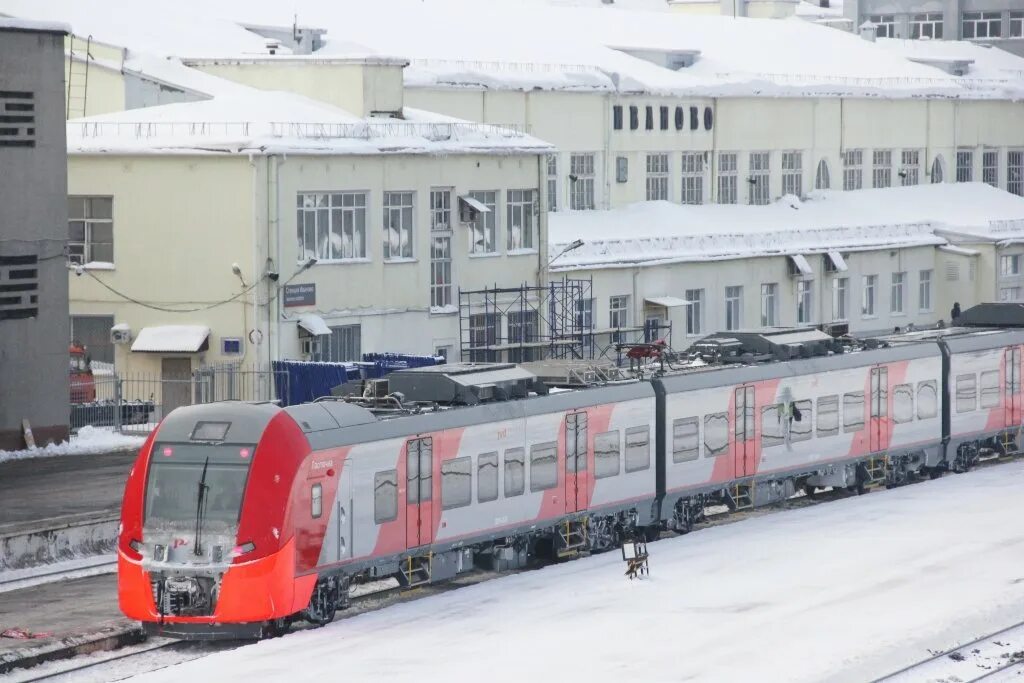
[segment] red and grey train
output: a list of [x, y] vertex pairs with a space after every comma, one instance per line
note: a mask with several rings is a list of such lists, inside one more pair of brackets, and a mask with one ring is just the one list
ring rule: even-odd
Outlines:
[[298, 617], [325, 624], [346, 604], [350, 583], [394, 576], [404, 585], [443, 580], [478, 566], [499, 569], [524, 565], [533, 555], [610, 549], [625, 534], [653, 534], [665, 528], [687, 531], [710, 501], [758, 505], [788, 497], [803, 487], [861, 487], [872, 473], [884, 470], [888, 483], [970, 468], [982, 448], [1015, 450], [1024, 408], [1021, 380], [1024, 330], [952, 328], [892, 339], [878, 348], [803, 359], [669, 372], [644, 380], [454, 408], [398, 412], [384, 417], [349, 401], [327, 400], [282, 409], [270, 404], [227, 402], [179, 408], [166, 417], [142, 448], [126, 484], [118, 546], [119, 601], [122, 611], [154, 632], [186, 638], [255, 637], [279, 632]]

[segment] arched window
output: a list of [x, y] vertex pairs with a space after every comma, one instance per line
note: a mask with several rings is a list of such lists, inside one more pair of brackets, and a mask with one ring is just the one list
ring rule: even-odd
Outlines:
[[820, 190], [825, 190], [830, 189], [830, 176], [828, 164], [826, 159], [822, 158], [817, 166], [815, 184], [815, 189]]
[[932, 183], [942, 183], [944, 179], [944, 163], [941, 155], [938, 155], [934, 160], [931, 168], [930, 175]]

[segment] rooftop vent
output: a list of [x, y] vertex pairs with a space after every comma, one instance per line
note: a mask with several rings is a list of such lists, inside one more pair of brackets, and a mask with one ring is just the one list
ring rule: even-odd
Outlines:
[[406, 401], [431, 402], [454, 405], [474, 405], [484, 402], [526, 398], [530, 393], [547, 394], [547, 386], [532, 373], [514, 364], [490, 363], [458, 363], [445, 365], [396, 371], [390, 374], [388, 378], [390, 391], [401, 393]]

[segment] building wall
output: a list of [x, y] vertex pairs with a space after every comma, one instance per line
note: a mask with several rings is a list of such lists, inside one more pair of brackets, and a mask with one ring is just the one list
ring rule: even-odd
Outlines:
[[[0, 81], [5, 91], [32, 93], [30, 98], [18, 98], [18, 105], [32, 104], [32, 109], [17, 115], [34, 117], [31, 122], [18, 122], [22, 140], [34, 139], [34, 146], [11, 146], [0, 140], [0, 220], [0, 403], [0, 449], [23, 447], [22, 419], [30, 421], [37, 443], [67, 438], [69, 413], [68, 356], [68, 293], [63, 253], [67, 237], [65, 109], [63, 83], [63, 35], [58, 33], [0, 30]], [[37, 259], [23, 268], [13, 268], [19, 258]], [[35, 291], [25, 290], [35, 284]]]
[[[630, 296], [630, 325], [640, 325], [653, 317], [672, 324], [672, 347], [678, 349], [685, 348], [696, 339], [726, 329], [725, 287], [742, 286], [740, 327], [747, 329], [761, 327], [761, 284], [777, 283], [775, 326], [797, 326], [797, 283], [802, 280], [812, 281], [811, 324], [846, 321], [853, 332], [868, 333], [891, 331], [895, 327], [931, 325], [942, 319], [948, 321], [948, 308], [944, 303], [955, 292], [964, 310], [978, 301], [957, 282], [948, 282], [938, 276], [941, 260], [935, 247], [923, 246], [843, 253], [849, 269], [845, 272], [826, 272], [826, 255], [806, 254], [814, 273], [809, 276], [790, 276], [788, 257], [780, 256], [669, 264], [632, 268], [589, 269], [565, 273], [571, 277], [593, 278], [594, 323], [597, 330], [609, 327], [609, 296]], [[645, 303], [645, 299], [663, 297], [687, 298], [687, 290], [703, 290], [703, 313], [699, 332], [687, 335], [686, 306], [667, 308]], [[846, 317], [839, 317], [833, 309], [834, 280], [846, 277]], [[863, 313], [864, 277], [876, 275], [873, 315]], [[893, 273], [904, 273], [902, 313], [892, 311]], [[931, 305], [922, 309], [920, 295], [921, 271], [931, 271]]]

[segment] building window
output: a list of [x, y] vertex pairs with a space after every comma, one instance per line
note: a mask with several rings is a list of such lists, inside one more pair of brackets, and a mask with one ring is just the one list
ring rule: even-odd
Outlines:
[[1014, 254], [1012, 255], [1004, 255], [1000, 257], [1000, 274], [1004, 277], [1021, 275], [1021, 254]]
[[669, 175], [668, 166], [668, 154], [660, 153], [656, 154], [647, 154], [646, 161], [647, 176], [646, 181], [646, 197], [648, 201], [663, 200], [668, 200]]
[[[70, 320], [70, 341], [76, 342], [86, 347], [91, 360], [112, 364], [114, 360], [114, 346], [111, 341], [111, 329], [115, 323], [114, 316], [94, 315], [71, 315]], [[8, 279], [13, 279], [18, 271], [10, 270], [7, 275]]]
[[1001, 11], [987, 11], [985, 12], [964, 12], [962, 16], [962, 37], [966, 39], [977, 38], [997, 38], [1001, 36]]
[[683, 152], [681, 168], [682, 174], [682, 189], [681, 200], [683, 204], [702, 204], [703, 197], [704, 154], [700, 152]]
[[[533, 310], [525, 311], [512, 311], [508, 313], [508, 343], [513, 344], [519, 344], [530, 345], [538, 340], [538, 312]], [[536, 360], [536, 350], [532, 345], [509, 350], [509, 362], [520, 363]]]
[[299, 193], [297, 197], [297, 219], [299, 250], [303, 261], [313, 258], [324, 261], [366, 258], [366, 193], [347, 192], [343, 193]]
[[1007, 156], [1007, 191], [1018, 196], [1024, 196], [1024, 151], [1018, 150], [1010, 150]]
[[973, 150], [958, 150], [956, 153], [956, 182], [972, 182]]
[[761, 285], [761, 327], [773, 327], [777, 325], [778, 287], [778, 283], [765, 283]]
[[932, 270], [928, 269], [919, 271], [919, 310], [922, 312], [928, 312], [932, 311], [932, 295], [931, 291], [932, 281]]
[[876, 36], [879, 37], [895, 38], [895, 15], [886, 14], [884, 15], [869, 15], [869, 19], [876, 27]]
[[623, 126], [623, 109], [621, 105], [613, 105], [613, 130], [621, 130]]
[[736, 204], [738, 201], [738, 177], [737, 154], [733, 152], [725, 152], [719, 154], [717, 199], [719, 204]]
[[816, 172], [815, 185], [815, 189], [822, 190], [830, 189], [830, 173], [826, 159], [822, 158], [819, 162]]
[[858, 190], [863, 188], [863, 151], [859, 149], [847, 150], [843, 153], [844, 167], [844, 190]]
[[591, 298], [587, 299], [581, 299], [576, 302], [576, 323], [577, 329], [586, 332], [594, 329], [594, 299]]
[[68, 201], [69, 231], [68, 252], [69, 263], [75, 264], [98, 263], [113, 263], [112, 197], [69, 196]]
[[726, 330], [736, 330], [741, 328], [742, 324], [742, 286], [730, 286], [725, 288], [725, 322]]
[[912, 39], [928, 38], [935, 39], [941, 39], [943, 36], [943, 18], [941, 13], [912, 14], [910, 26], [911, 34]]
[[637, 130], [639, 127], [639, 115], [637, 106], [634, 105], [629, 107], [629, 115], [630, 120], [629, 125], [630, 130]]
[[912, 186], [919, 184], [920, 164], [920, 150], [903, 150], [901, 153], [901, 162], [900, 177], [902, 186]]
[[770, 191], [770, 152], [751, 152], [749, 158], [749, 175], [747, 180], [750, 187], [749, 204], [754, 205], [765, 205], [769, 203]]
[[846, 320], [848, 316], [848, 287], [849, 279], [845, 277], [838, 277], [833, 279], [832, 286], [832, 319], [835, 321]]
[[385, 260], [413, 258], [413, 230], [414, 200], [412, 192], [385, 192], [383, 198], [383, 230], [384, 234], [383, 251], [383, 256]]
[[594, 178], [595, 156], [592, 152], [584, 154], [572, 154], [570, 158], [570, 180], [571, 184], [570, 201], [570, 210], [591, 210], [595, 208], [594, 193]]
[[451, 190], [432, 190], [430, 195], [431, 203], [431, 272], [430, 276], [431, 298], [431, 307], [435, 309], [452, 305], [452, 265], [451, 242]]
[[804, 324], [810, 323], [813, 319], [813, 308], [812, 304], [813, 280], [802, 280], [797, 282], [797, 323]]
[[1001, 288], [1000, 293], [999, 300], [1003, 302], [1014, 302], [1020, 299], [1021, 287], [1010, 287], [1008, 288]]
[[982, 182], [998, 188], [999, 186], [999, 178], [998, 174], [999, 168], [999, 152], [996, 150], [984, 150], [982, 160]]
[[558, 173], [557, 169], [558, 165], [558, 159], [557, 154], [548, 154], [546, 160], [546, 171], [547, 185], [546, 189], [547, 195], [547, 206], [548, 210], [553, 212], [558, 210]]
[[694, 336], [702, 334], [703, 328], [703, 307], [704, 289], [692, 289], [685, 291], [685, 298], [688, 303], [686, 310], [686, 334], [689, 336]]
[[867, 317], [873, 317], [876, 315], [875, 304], [875, 300], [877, 280], [877, 275], [867, 275], [863, 277], [862, 302], [862, 316]]
[[798, 197], [802, 196], [802, 152], [796, 151], [782, 152], [782, 195], [794, 195]]
[[893, 315], [900, 315], [904, 313], [904, 297], [906, 274], [905, 272], [892, 273], [891, 290], [890, 310]]
[[1009, 17], [1009, 37], [1014, 38], [1024, 37], [1024, 11], [1011, 11]]
[[312, 360], [322, 362], [332, 362], [361, 361], [361, 325], [330, 326], [331, 334], [323, 340], [312, 355]]
[[524, 189], [522, 190], [509, 190], [507, 196], [507, 247], [508, 251], [519, 250], [535, 250], [535, 224], [536, 202], [534, 190]]
[[[627, 295], [619, 295], [617, 296], [611, 296], [609, 300], [609, 327], [613, 329], [619, 329], [629, 327], [629, 300], [631, 298]], [[618, 343], [625, 341], [624, 336], [621, 332], [613, 332], [613, 342]]]
[[496, 351], [487, 348], [496, 344], [501, 320], [500, 315], [496, 313], [479, 313], [469, 315], [470, 362], [495, 362], [497, 358]]
[[476, 191], [469, 193], [469, 196], [484, 205], [489, 210], [477, 212], [474, 219], [470, 225], [470, 245], [469, 250], [471, 254], [485, 254], [497, 252], [496, 239], [497, 228], [496, 223], [496, 209], [497, 191]]
[[654, 130], [654, 115], [653, 106], [645, 106], [645, 130]]
[[669, 130], [669, 106], [660, 106], [659, 114], [660, 116], [660, 130]]
[[886, 188], [891, 186], [891, 178], [892, 154], [890, 150], [873, 150], [873, 188]]
[[944, 178], [942, 157], [939, 154], [933, 161], [930, 173], [930, 181], [934, 184], [943, 182]]

